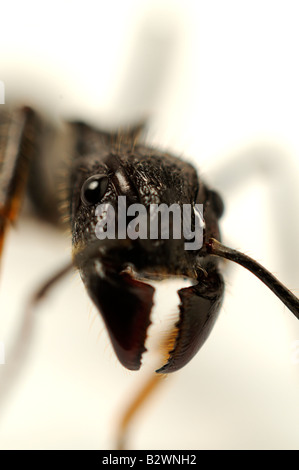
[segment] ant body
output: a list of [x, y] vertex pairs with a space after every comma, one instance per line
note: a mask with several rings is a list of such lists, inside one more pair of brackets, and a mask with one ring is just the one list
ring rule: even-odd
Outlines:
[[[37, 212], [49, 221], [59, 223], [59, 212], [69, 225], [72, 234], [73, 260], [42, 288], [35, 297], [35, 302], [44, 296], [51, 286], [69, 271], [73, 265], [77, 268], [89, 295], [103, 317], [118, 359], [127, 369], [136, 370], [140, 368], [152, 310], [154, 289], [145, 281], [171, 277], [191, 278], [193, 285], [178, 292], [180, 316], [163, 347], [164, 363], [159, 367], [158, 374], [174, 372], [186, 365], [198, 351], [208, 337], [220, 312], [224, 290], [224, 284], [218, 265], [218, 259], [223, 258], [233, 261], [247, 268], [271, 289], [285, 304], [295, 316], [299, 318], [299, 300], [269, 272], [254, 260], [239, 252], [221, 245], [218, 221], [224, 211], [221, 197], [199, 178], [193, 166], [176, 157], [145, 146], [139, 143], [140, 126], [123, 133], [110, 133], [101, 131], [81, 122], [68, 123], [64, 144], [59, 148], [67, 149], [63, 175], [53, 164], [49, 175], [46, 158], [54, 151], [57, 134], [29, 107], [1, 114], [1, 166], [0, 189], [1, 193], [0, 232], [1, 248], [8, 226], [17, 219], [21, 202], [26, 192], [30, 195]], [[172, 204], [190, 204], [193, 209], [196, 203], [202, 204], [204, 221], [203, 244], [199, 249], [188, 252], [183, 247], [184, 239], [133, 240], [129, 238], [100, 241], [95, 235], [96, 217], [96, 206], [101, 203], [115, 203], [117, 197], [125, 195], [131, 204], [143, 203], [147, 210], [152, 202]], [[134, 411], [134, 406], [123, 423], [123, 434]], [[193, 213], [193, 228], [196, 219]]]

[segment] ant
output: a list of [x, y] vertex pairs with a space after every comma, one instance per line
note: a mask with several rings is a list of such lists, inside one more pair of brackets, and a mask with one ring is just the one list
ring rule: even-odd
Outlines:
[[[177, 371], [190, 362], [208, 338], [220, 313], [224, 294], [224, 283], [219, 265], [219, 259], [231, 260], [249, 270], [263, 282], [299, 320], [299, 299], [261, 265], [243, 253], [224, 246], [221, 242], [219, 223], [224, 207], [220, 195], [203, 182], [192, 165], [173, 155], [143, 145], [139, 139], [143, 126], [139, 125], [126, 131], [116, 132], [102, 131], [82, 122], [75, 121], [67, 123], [63, 137], [64, 171], [48, 164], [49, 155], [53, 155], [59, 132], [50, 127], [32, 108], [24, 107], [0, 114], [0, 137], [1, 165], [0, 188], [0, 249], [2, 250], [7, 229], [17, 219], [24, 196], [28, 194], [37, 213], [51, 223], [68, 225], [72, 236], [72, 262], [67, 264], [36, 293], [30, 308], [43, 298], [53, 285], [75, 267], [79, 272], [88, 294], [102, 316], [116, 355], [123, 366], [130, 370], [140, 370], [149, 327], [151, 323], [154, 289], [150, 282], [167, 278], [186, 278], [192, 281], [191, 286], [179, 290], [179, 319], [167, 336], [162, 346], [163, 362], [124, 416], [119, 429], [118, 448], [125, 447], [128, 427], [139, 406], [159, 383], [164, 375]], [[96, 235], [97, 214], [96, 209], [99, 204], [110, 203], [115, 208], [118, 196], [126, 196], [128, 204], [142, 203], [148, 209], [152, 203], [189, 205], [193, 208], [192, 223], [195, 228], [195, 204], [203, 204], [203, 244], [199, 249], [186, 251], [183, 238], [134, 240], [128, 238], [99, 240]]]

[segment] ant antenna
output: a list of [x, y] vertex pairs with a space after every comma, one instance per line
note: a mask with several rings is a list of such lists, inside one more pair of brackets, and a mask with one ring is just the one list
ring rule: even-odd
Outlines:
[[247, 269], [261, 280], [286, 306], [299, 320], [299, 299], [289, 290], [272, 274], [255, 260], [240, 252], [227, 247], [223, 245], [215, 239], [211, 238], [206, 245], [207, 250], [210, 254], [231, 260], [232, 261], [239, 264]]

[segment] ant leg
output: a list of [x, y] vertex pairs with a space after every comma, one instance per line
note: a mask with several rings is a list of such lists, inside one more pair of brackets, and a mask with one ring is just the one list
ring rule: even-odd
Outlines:
[[5, 234], [9, 225], [17, 219], [26, 188], [28, 174], [31, 162], [37, 150], [36, 143], [38, 139], [39, 131], [39, 120], [33, 110], [27, 107], [16, 110], [10, 113], [1, 113], [0, 118], [0, 201], [0, 257], [3, 247]]
[[[150, 401], [151, 398], [169, 376], [168, 374], [160, 373], [150, 373], [143, 381], [143, 383], [137, 392], [126, 406], [118, 423], [116, 434], [116, 450], [124, 450], [128, 449], [127, 443], [131, 426], [135, 418], [146, 404]], [[175, 343], [177, 335], [177, 328], [174, 326], [165, 338], [161, 340], [157, 347], [156, 351], [160, 354], [159, 365], [161, 361], [166, 362], [169, 356], [169, 352], [173, 347]]]
[[53, 275], [43, 284], [40, 287], [30, 299], [22, 316], [22, 321], [16, 334], [10, 349], [7, 353], [6, 367], [1, 369], [0, 378], [1, 387], [0, 390], [0, 394], [1, 408], [5, 402], [5, 398], [9, 396], [9, 392], [14, 385], [25, 365], [28, 355], [34, 332], [34, 321], [33, 312], [37, 305], [62, 278], [71, 271], [73, 267], [73, 263], [69, 263]]
[[40, 287], [32, 297], [31, 301], [29, 305], [32, 308], [36, 306], [48, 293], [53, 287], [54, 286], [55, 288], [56, 283], [60, 281], [64, 276], [70, 272], [73, 267], [73, 263], [71, 262], [67, 264], [64, 267], [58, 271], [52, 276], [42, 285]]
[[298, 167], [290, 157], [286, 151], [273, 145], [263, 145], [250, 146], [243, 154], [233, 155], [224, 159], [222, 164], [216, 162], [216, 166], [211, 168], [211, 175], [210, 182], [218, 190], [225, 200], [235, 199], [240, 190], [258, 179], [265, 182], [268, 194], [270, 222], [274, 225], [270, 240], [274, 240], [276, 255], [279, 260], [285, 283], [289, 285], [298, 277], [299, 252], [293, 248], [297, 246], [299, 235], [299, 224], [296, 216], [299, 211], [298, 174]]
[[116, 446], [117, 450], [123, 450], [127, 449], [128, 432], [133, 420], [140, 410], [144, 404], [146, 404], [151, 396], [162, 383], [166, 377], [165, 374], [151, 374], [147, 379], [142, 387], [132, 401], [127, 407], [123, 414], [118, 426], [117, 433], [116, 442]]

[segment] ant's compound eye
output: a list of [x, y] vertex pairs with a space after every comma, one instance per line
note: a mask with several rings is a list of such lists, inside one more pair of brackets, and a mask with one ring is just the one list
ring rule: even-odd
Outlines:
[[81, 199], [84, 205], [95, 205], [101, 201], [107, 189], [109, 181], [107, 175], [98, 174], [90, 177], [85, 181], [81, 189]]

